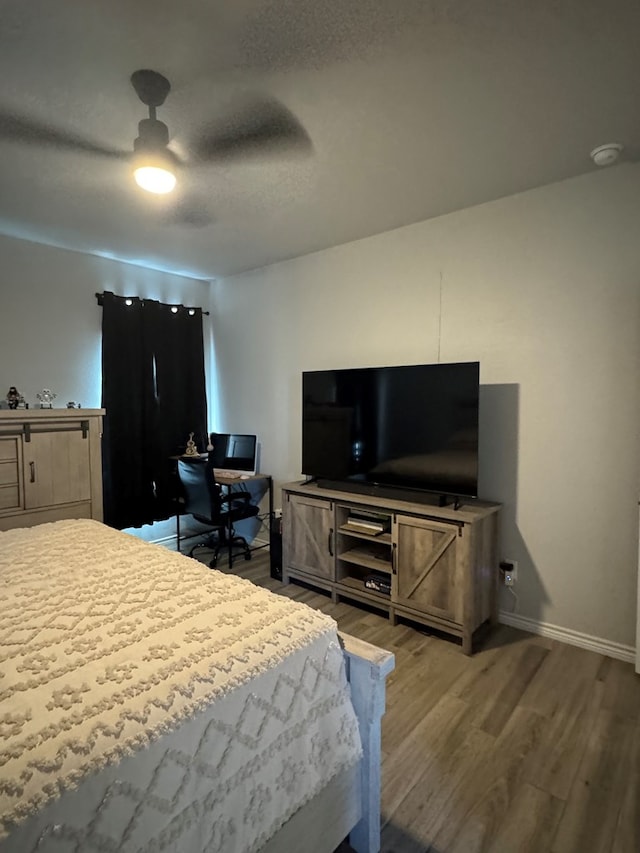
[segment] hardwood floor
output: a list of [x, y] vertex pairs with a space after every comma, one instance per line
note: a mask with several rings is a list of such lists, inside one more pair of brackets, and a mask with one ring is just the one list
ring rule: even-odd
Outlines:
[[258, 554], [249, 562], [235, 562], [232, 571], [276, 592], [300, 600], [333, 616], [344, 631], [393, 651], [397, 664], [387, 683], [387, 710], [383, 720], [382, 853], [638, 853], [640, 849], [640, 682], [631, 665], [500, 625], [478, 653], [466, 658], [455, 643], [402, 624], [392, 628], [384, 616], [344, 603], [332, 604], [329, 598], [296, 584], [285, 586], [269, 577], [268, 555]]

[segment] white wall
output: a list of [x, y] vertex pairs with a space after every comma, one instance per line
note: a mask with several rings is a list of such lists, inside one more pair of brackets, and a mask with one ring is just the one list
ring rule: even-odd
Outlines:
[[[102, 310], [97, 304], [95, 293], [108, 290], [121, 295], [133, 295], [165, 301], [207, 307], [210, 293], [208, 283], [102, 258], [0, 236], [0, 259], [2, 274], [0, 281], [0, 397], [4, 398], [10, 385], [15, 385], [31, 405], [37, 405], [36, 393], [44, 387], [50, 388], [58, 395], [53, 405], [62, 406], [72, 400], [88, 408], [101, 406], [101, 330]], [[205, 340], [209, 338], [208, 318], [205, 318]]]
[[301, 370], [309, 369], [478, 359], [482, 363], [480, 496], [504, 502], [501, 554], [519, 560], [519, 613], [524, 616], [627, 645], [634, 644], [637, 559], [637, 501], [640, 476], [640, 239], [640, 166], [624, 165], [214, 283], [213, 289], [215, 357], [218, 365], [220, 406], [214, 419], [217, 429], [258, 433], [262, 444], [262, 470], [272, 472], [279, 483], [300, 477]]

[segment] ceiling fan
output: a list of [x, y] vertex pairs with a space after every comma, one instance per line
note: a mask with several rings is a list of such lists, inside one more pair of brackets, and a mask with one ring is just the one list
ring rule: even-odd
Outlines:
[[156, 109], [163, 104], [170, 90], [169, 80], [157, 72], [142, 68], [131, 75], [131, 83], [139, 98], [149, 108], [149, 117], [141, 120], [138, 126], [139, 135], [134, 142], [133, 172], [137, 184], [142, 188], [153, 193], [164, 194], [173, 190], [176, 183], [176, 171], [177, 159], [174, 153], [168, 148], [169, 140], [168, 126], [156, 118]]
[[[235, 161], [262, 155], [307, 154], [312, 150], [311, 140], [298, 119], [281, 103], [272, 97], [262, 95], [245, 100], [239, 113], [210, 123], [202, 128], [187, 145], [188, 153], [184, 161], [169, 147], [169, 133], [167, 125], [156, 117], [157, 109], [163, 105], [171, 89], [170, 81], [156, 70], [140, 69], [131, 74], [130, 81], [139, 99], [148, 109], [150, 115], [139, 122], [137, 137], [128, 151], [97, 143], [72, 131], [62, 130], [11, 111], [0, 111], [0, 140], [48, 147], [60, 150], [131, 161], [135, 180], [143, 189], [156, 193], [168, 193], [175, 187], [179, 170], [195, 166]], [[188, 224], [200, 223], [201, 216], [191, 216], [184, 207], [182, 221]]]

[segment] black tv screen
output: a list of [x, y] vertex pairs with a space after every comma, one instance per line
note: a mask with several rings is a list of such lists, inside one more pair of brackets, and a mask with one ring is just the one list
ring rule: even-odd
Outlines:
[[479, 382], [479, 362], [455, 363], [310, 371], [303, 373], [302, 474], [329, 484], [387, 486], [468, 497], [477, 497]]

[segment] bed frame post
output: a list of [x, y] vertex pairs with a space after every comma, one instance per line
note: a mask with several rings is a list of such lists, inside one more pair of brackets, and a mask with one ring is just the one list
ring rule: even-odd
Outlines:
[[381, 746], [381, 719], [385, 710], [385, 699], [386, 677], [395, 667], [395, 659], [393, 654], [349, 635], [340, 633], [340, 638], [344, 649], [347, 674], [351, 689], [352, 702], [358, 719], [363, 750], [361, 777], [361, 795], [362, 805], [361, 818], [349, 834], [349, 842], [355, 853], [378, 853], [380, 848]]

